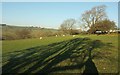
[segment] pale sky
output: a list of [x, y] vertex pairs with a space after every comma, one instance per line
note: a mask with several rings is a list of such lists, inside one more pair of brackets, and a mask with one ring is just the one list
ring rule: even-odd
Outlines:
[[115, 21], [117, 24], [118, 22], [118, 3], [116, 2], [3, 2], [2, 5], [2, 23], [10, 24], [12, 25], [29, 26], [37, 26], [49, 28], [58, 28], [63, 21], [70, 18], [73, 18], [77, 20], [82, 16], [80, 15], [86, 11], [86, 10], [90, 10], [92, 7], [100, 5], [106, 5], [107, 7], [106, 12], [108, 16], [109, 19]]

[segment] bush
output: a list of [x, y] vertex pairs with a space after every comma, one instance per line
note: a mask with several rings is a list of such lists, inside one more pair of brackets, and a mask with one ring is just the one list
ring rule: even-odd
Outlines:
[[18, 39], [18, 37], [15, 33], [11, 32], [7, 32], [2, 35], [2, 40], [13, 40]]
[[23, 29], [21, 30], [16, 31], [16, 35], [21, 39], [31, 38], [31, 34], [30, 36], [31, 32], [29, 29]]
[[80, 32], [77, 30], [72, 30], [71, 33], [71, 35], [78, 35]]

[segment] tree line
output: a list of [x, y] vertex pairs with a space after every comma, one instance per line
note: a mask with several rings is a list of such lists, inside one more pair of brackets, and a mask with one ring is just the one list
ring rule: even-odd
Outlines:
[[[117, 27], [114, 21], [109, 20], [107, 15], [106, 12], [106, 6], [104, 5], [99, 5], [101, 6], [96, 6], [94, 7], [90, 10], [85, 11], [81, 16], [82, 17], [78, 20], [80, 23], [79, 22], [80, 28], [82, 31], [82, 32], [86, 32], [90, 34], [95, 34], [95, 32], [99, 30], [99, 31], [103, 31], [108, 32], [111, 30], [117, 29]], [[77, 20], [70, 18], [72, 19], [68, 19], [64, 21], [63, 22], [60, 26], [60, 30], [64, 32], [65, 33], [72, 35], [72, 34], [76, 34], [78, 32], [74, 31], [76, 30], [75, 27], [76, 23], [78, 23]]]

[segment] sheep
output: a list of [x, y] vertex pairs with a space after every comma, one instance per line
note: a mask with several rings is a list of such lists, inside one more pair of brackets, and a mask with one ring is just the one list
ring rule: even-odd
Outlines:
[[56, 36], [57, 38], [57, 35]]
[[75, 35], [72, 36], [75, 37]]
[[42, 37], [39, 38], [42, 39]]
[[64, 34], [63, 36], [65, 36]]

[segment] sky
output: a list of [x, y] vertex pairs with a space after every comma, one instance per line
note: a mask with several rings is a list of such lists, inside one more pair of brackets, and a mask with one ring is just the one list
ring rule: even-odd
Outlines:
[[85, 12], [86, 10], [90, 10], [92, 7], [101, 5], [105, 5], [107, 6], [106, 11], [107, 15], [109, 19], [115, 21], [117, 24], [118, 22], [118, 3], [116, 2], [3, 2], [2, 5], [2, 23], [10, 24], [10, 25], [27, 26], [33, 26], [49, 28], [57, 28], [55, 29], [59, 28], [60, 24], [65, 20], [71, 18], [78, 20], [81, 18], [81, 14]]

